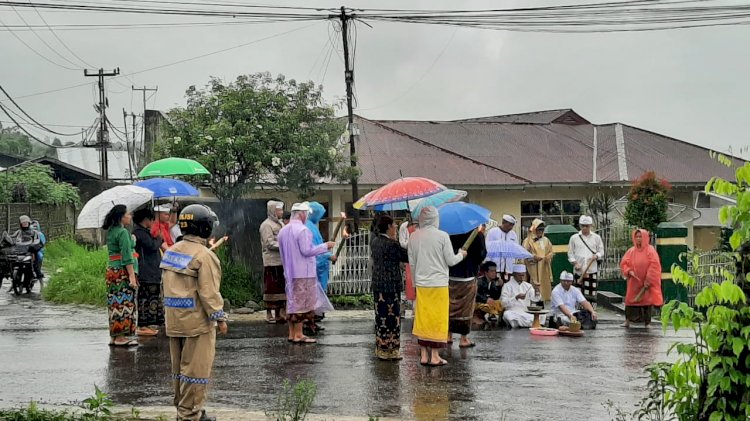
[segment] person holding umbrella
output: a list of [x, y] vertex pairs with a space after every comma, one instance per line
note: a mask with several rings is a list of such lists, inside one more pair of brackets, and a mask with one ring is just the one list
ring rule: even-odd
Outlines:
[[[449, 324], [449, 343], [452, 343], [452, 334], [460, 334], [459, 348], [468, 348], [476, 345], [467, 338], [471, 330], [471, 325], [477, 293], [477, 275], [481, 264], [486, 256], [486, 251], [483, 233], [480, 231], [467, 250], [467, 254], [463, 260], [449, 269], [449, 293], [450, 301]], [[454, 252], [458, 253], [472, 233], [451, 235], [450, 239]]]
[[134, 213], [133, 219], [136, 225], [133, 234], [136, 239], [135, 248], [138, 254], [139, 277], [140, 287], [138, 293], [138, 326], [137, 335], [142, 336], [156, 336], [158, 332], [158, 327], [164, 325], [164, 315], [163, 300], [161, 292], [161, 255], [160, 251], [163, 240], [152, 236], [150, 231], [154, 218], [153, 212], [149, 209], [140, 209]]
[[462, 261], [468, 253], [462, 248], [455, 254], [448, 233], [438, 230], [440, 219], [438, 211], [433, 205], [423, 208], [419, 216], [419, 229], [409, 238], [408, 255], [416, 287], [416, 303], [413, 333], [418, 339], [421, 357], [420, 365], [442, 366], [448, 363], [439, 356], [438, 349], [447, 347], [449, 308], [449, 279], [448, 268]]
[[117, 346], [131, 346], [138, 345], [138, 341], [132, 337], [136, 334], [138, 316], [136, 297], [138, 286], [138, 264], [137, 255], [134, 250], [135, 240], [125, 227], [131, 224], [132, 218], [131, 214], [125, 205], [117, 204], [106, 214], [102, 229], [106, 230], [107, 247], [109, 256], [106, 275], [108, 313], [109, 317], [110, 345]]

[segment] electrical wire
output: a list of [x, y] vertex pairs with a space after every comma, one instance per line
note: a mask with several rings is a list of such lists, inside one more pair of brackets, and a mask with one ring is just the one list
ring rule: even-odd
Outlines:
[[[68, 67], [50, 59], [35, 49], [14, 32], [10, 31], [11, 35], [35, 54], [46, 61], [58, 67], [68, 70], [73, 70], [77, 71], [81, 69], [79, 69]], [[4, 22], [0, 19], [0, 26], [7, 28]]]
[[[30, 30], [36, 37], [38, 39], [51, 51], [60, 58], [69, 64], [75, 67], [80, 65], [77, 63], [72, 61], [63, 55], [59, 52], [53, 47], [37, 32], [33, 29]], [[24, 24], [28, 27], [30, 25], [19, 11], [15, 7], [11, 7], [15, 13]]]
[[10, 112], [8, 112], [6, 108], [0, 102], [0, 109], [13, 123], [31, 139], [43, 145], [51, 148], [58, 149], [77, 147], [77, 145], [61, 146], [56, 146], [45, 142], [39, 139], [31, 133], [14, 119]]
[[36, 126], [53, 134], [64, 136], [78, 136], [83, 132], [71, 133], [63, 133], [50, 129], [46, 127], [40, 123], [29, 114], [15, 101], [5, 89], [1, 84], [0, 86], [0, 90], [8, 99], [12, 104], [34, 123], [36, 124]]

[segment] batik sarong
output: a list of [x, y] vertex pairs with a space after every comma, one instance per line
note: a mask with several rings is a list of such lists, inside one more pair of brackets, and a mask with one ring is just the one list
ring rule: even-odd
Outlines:
[[164, 312], [163, 301], [160, 284], [140, 284], [137, 295], [138, 303], [138, 325], [142, 327], [153, 326], [159, 326], [164, 325]]
[[420, 346], [432, 348], [442, 348], [447, 347], [449, 308], [449, 287], [439, 287], [429, 288], [416, 286], [416, 291], [415, 314], [413, 334], [418, 340]]
[[450, 300], [449, 313], [449, 331], [456, 334], [465, 335], [469, 334], [471, 329], [471, 322], [473, 314], [477, 290], [477, 284], [476, 279], [469, 281], [450, 281], [449, 286], [449, 296]]
[[375, 353], [378, 358], [387, 360], [400, 358], [400, 294], [396, 293], [374, 292], [375, 310], [376, 342], [376, 348]]
[[285, 282], [283, 266], [266, 266], [264, 269], [264, 291], [263, 298], [266, 309], [284, 309], [287, 298], [285, 288]]
[[109, 321], [109, 326], [110, 336], [114, 338], [135, 335], [137, 326], [138, 313], [136, 303], [136, 290], [130, 286], [128, 273], [126, 269], [122, 269], [108, 268], [106, 274], [107, 297]]

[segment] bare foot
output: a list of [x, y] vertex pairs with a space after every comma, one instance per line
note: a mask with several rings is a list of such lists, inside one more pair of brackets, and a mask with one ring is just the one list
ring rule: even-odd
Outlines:
[[625, 323], [621, 324], [621, 327], [627, 328], [631, 327], [630, 326], [629, 322], [623, 322]]

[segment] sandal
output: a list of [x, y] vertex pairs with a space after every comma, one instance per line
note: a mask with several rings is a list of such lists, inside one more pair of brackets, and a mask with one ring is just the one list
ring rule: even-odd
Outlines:
[[274, 319], [266, 319], [266, 323], [271, 324], [275, 324], [278, 322]]
[[431, 367], [435, 367], [444, 366], [448, 364], [449, 363], [445, 360], [441, 358], [439, 362], [438, 363], [434, 363], [431, 361], [427, 364], [426, 365]]
[[293, 340], [293, 343], [296, 344], [312, 344], [317, 343], [317, 340], [315, 339], [310, 338], [306, 337], [301, 338], [303, 339], [297, 340]]
[[471, 348], [476, 346], [477, 345], [473, 342], [471, 342], [467, 345], [459, 345], [459, 348]]
[[123, 342], [119, 342], [115, 341], [111, 343], [112, 346], [123, 347], [139, 346], [137, 345], [139, 344], [137, 340], [138, 339], [130, 339], [130, 340]]

